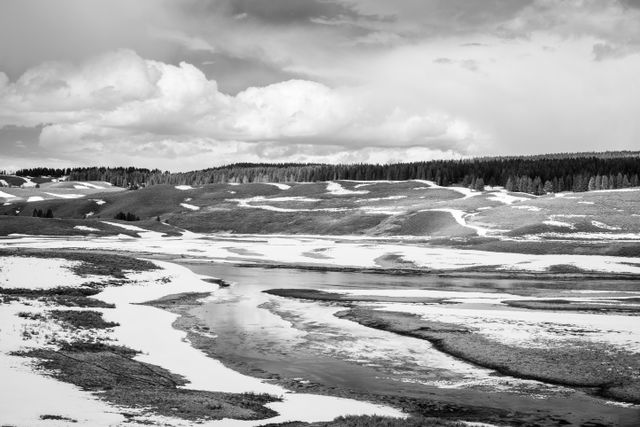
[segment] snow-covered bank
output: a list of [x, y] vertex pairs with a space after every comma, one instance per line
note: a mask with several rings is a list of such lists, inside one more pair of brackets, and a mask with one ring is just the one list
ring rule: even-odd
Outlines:
[[[174, 373], [184, 376], [188, 383], [185, 388], [197, 390], [237, 393], [249, 392], [266, 393], [282, 397], [283, 401], [269, 405], [281, 415], [269, 420], [240, 422], [244, 426], [260, 425], [268, 422], [301, 421], [327, 421], [342, 415], [370, 415], [374, 414], [401, 417], [402, 413], [392, 408], [353, 400], [316, 395], [291, 393], [279, 386], [235, 372], [191, 346], [186, 339], [186, 333], [171, 327], [178, 316], [161, 309], [138, 304], [168, 295], [189, 292], [214, 292], [214, 297], [217, 286], [203, 280], [186, 268], [168, 262], [156, 262], [162, 269], [148, 272], [127, 274], [128, 283], [118, 287], [107, 287], [95, 298], [115, 304], [115, 308], [102, 310], [105, 320], [119, 323], [110, 336], [116, 343], [141, 351], [136, 360], [161, 366]], [[42, 421], [38, 417], [45, 414], [62, 415], [89, 425], [112, 425], [122, 423], [124, 419], [117, 410], [72, 386], [38, 374], [28, 367], [28, 360], [7, 355], [26, 346], [22, 336], [23, 324], [31, 320], [16, 316], [21, 311], [41, 313], [48, 307], [40, 304], [27, 305], [18, 302], [0, 305], [0, 377], [11, 380], [12, 387], [3, 387], [0, 393], [0, 421], [24, 425], [39, 425]], [[0, 279], [20, 281], [15, 287], [44, 287], [44, 282], [34, 282], [25, 276], [25, 262], [45, 262], [48, 268], [48, 276], [57, 278], [52, 286], [79, 286], [87, 279], [73, 278], [68, 271], [70, 260], [2, 257], [0, 261]], [[35, 405], [24, 405], [32, 399], [25, 396], [30, 387], [39, 387], [33, 395], [42, 402]], [[209, 422], [200, 425], [232, 425], [233, 419], [220, 422]], [[181, 425], [180, 420], [169, 420], [169, 425]], [[10, 394], [15, 380], [18, 393]], [[46, 393], [55, 392], [55, 398], [47, 398]], [[32, 271], [39, 271], [30, 264]]]
[[[425, 246], [422, 240], [413, 241], [407, 238], [402, 244], [389, 239], [367, 238], [352, 236], [237, 235], [232, 234], [208, 235], [189, 233], [179, 236], [163, 237], [162, 233], [147, 231], [136, 226], [106, 222], [138, 232], [141, 238], [133, 238], [129, 236], [113, 237], [66, 236], [62, 238], [30, 236], [11, 236], [0, 239], [0, 245], [20, 247], [73, 249], [100, 249], [122, 251], [129, 251], [133, 253], [154, 253], [171, 256], [183, 257], [188, 253], [190, 258], [221, 262], [255, 262], [290, 265], [307, 265], [358, 268], [385, 268], [381, 260], [389, 256], [400, 257], [403, 261], [411, 263], [417, 268], [428, 270], [455, 270], [473, 268], [490, 268], [497, 271], [544, 272], [555, 266], [568, 265], [590, 272], [622, 274], [640, 274], [640, 265], [633, 262], [634, 258], [595, 255], [553, 254], [530, 254], [473, 250]], [[322, 253], [322, 257], [313, 256], [314, 253]]]
[[[0, 424], [20, 426], [60, 426], [69, 425], [72, 421], [40, 419], [41, 415], [52, 415], [65, 417], [80, 424], [102, 427], [119, 425], [127, 420], [119, 410], [99, 400], [90, 393], [82, 390], [77, 386], [59, 381], [35, 371], [30, 365], [31, 359], [11, 355], [11, 353], [27, 348], [37, 348], [46, 344], [45, 336], [61, 332], [55, 330], [53, 324], [47, 325], [52, 329], [38, 330], [38, 334], [23, 334], [35, 321], [17, 315], [23, 311], [41, 313], [47, 308], [43, 303], [14, 301], [0, 305]], [[11, 257], [0, 257], [0, 287], [46, 289], [57, 286], [77, 286], [86, 281], [72, 274], [67, 268], [76, 262], [59, 259], [46, 259]]]
[[[71, 271], [71, 268], [78, 266], [81, 262], [55, 258], [47, 259], [30, 257], [8, 256], [0, 257], [0, 287], [7, 288], [48, 289], [61, 286], [77, 286], [89, 280], [79, 277]], [[91, 280], [100, 280], [100, 278], [92, 277]]]

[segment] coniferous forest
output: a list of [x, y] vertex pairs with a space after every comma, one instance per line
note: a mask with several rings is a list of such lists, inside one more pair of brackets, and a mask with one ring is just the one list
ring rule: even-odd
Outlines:
[[68, 176], [70, 180], [87, 181], [106, 181], [118, 186], [134, 188], [142, 186], [161, 184], [182, 185], [200, 185], [212, 183], [291, 182], [309, 182], [339, 180], [403, 180], [420, 179], [433, 181], [440, 186], [458, 185], [478, 189], [488, 186], [504, 186], [507, 190], [538, 194], [566, 191], [579, 192], [606, 189], [614, 189], [640, 186], [640, 152], [603, 152], [605, 153], [559, 154], [534, 156], [481, 158], [458, 160], [441, 160], [388, 164], [357, 164], [241, 163], [194, 171], [174, 173], [130, 167], [126, 168], [93, 167], [58, 169], [40, 168], [19, 170], [16, 175], [27, 176], [40, 176], [45, 175], [55, 177]]

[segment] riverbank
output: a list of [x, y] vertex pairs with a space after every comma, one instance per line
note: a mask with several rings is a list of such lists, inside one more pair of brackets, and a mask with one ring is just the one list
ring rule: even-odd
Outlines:
[[[185, 339], [185, 334], [170, 327], [177, 317], [170, 313], [139, 303], [175, 293], [196, 291], [202, 296], [214, 293], [218, 286], [176, 265], [157, 261], [133, 260], [124, 263], [121, 256], [74, 253], [66, 260], [66, 254], [30, 251], [28, 255], [3, 251], [0, 257], [3, 276], [15, 279], [1, 290], [0, 316], [2, 320], [0, 356], [3, 378], [9, 379], [16, 393], [2, 393], [1, 422], [19, 425], [43, 425], [52, 420], [98, 425], [159, 423], [173, 425], [195, 422], [213, 425], [219, 420], [225, 425], [255, 425], [260, 418], [266, 422], [305, 421], [309, 422], [328, 421], [340, 415], [354, 414], [402, 416], [400, 412], [391, 408], [351, 400], [290, 393], [284, 388], [237, 373], [192, 347]], [[19, 275], [11, 270], [25, 261], [47, 262], [51, 271], [63, 271], [53, 278], [62, 283], [43, 284], [30, 280], [39, 274], [38, 268], [22, 269]], [[74, 397], [64, 394], [57, 397], [54, 413], [48, 403], [47, 391], [66, 386], [71, 384]], [[34, 380], [54, 386], [34, 391], [33, 398], [24, 398]], [[304, 413], [307, 407], [316, 407], [315, 411]], [[90, 407], [100, 405], [100, 410]]]

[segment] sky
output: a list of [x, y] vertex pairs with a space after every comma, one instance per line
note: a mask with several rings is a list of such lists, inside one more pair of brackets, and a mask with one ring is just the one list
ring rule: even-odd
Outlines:
[[483, 156], [640, 149], [640, 0], [74, 0], [5, 0], [0, 3], [0, 168], [132, 165], [174, 171], [192, 170], [237, 162], [281, 162], [380, 163]]

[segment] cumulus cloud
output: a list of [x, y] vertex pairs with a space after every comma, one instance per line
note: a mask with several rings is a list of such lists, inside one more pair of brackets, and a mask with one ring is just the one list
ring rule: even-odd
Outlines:
[[[322, 146], [332, 146], [331, 155], [325, 154], [325, 158], [375, 147], [387, 147], [395, 153], [413, 147], [422, 147], [424, 153], [452, 148], [464, 152], [466, 142], [479, 136], [466, 121], [443, 113], [407, 111], [391, 106], [372, 105], [356, 91], [332, 88], [314, 81], [290, 80], [262, 87], [251, 87], [233, 96], [220, 92], [215, 81], [209, 79], [195, 66], [183, 62], [177, 65], [144, 59], [131, 50], [119, 50], [95, 57], [76, 65], [65, 62], [50, 62], [31, 68], [13, 83], [5, 82], [0, 87], [0, 125], [43, 126], [39, 139], [42, 148], [63, 153], [127, 152], [141, 156], [155, 150], [159, 157], [177, 157], [194, 155], [225, 143], [255, 147], [241, 149], [279, 161], [276, 156], [311, 159], [323, 152]], [[283, 153], [282, 148], [285, 143], [290, 145]]]
[[[122, 162], [182, 169], [236, 161], [387, 161], [465, 155], [484, 155], [636, 148], [639, 132], [640, 97], [632, 96], [640, 68], [640, 13], [636, 0], [348, 0], [276, 0], [135, 0], [60, 0], [56, 2], [9, 0], [0, 2], [0, 143], [3, 153], [20, 156], [29, 151], [43, 159], [63, 158], [74, 164], [87, 164], [99, 158], [112, 164]], [[17, 147], [16, 131], [2, 132], [3, 125], [35, 130], [38, 141]]]

